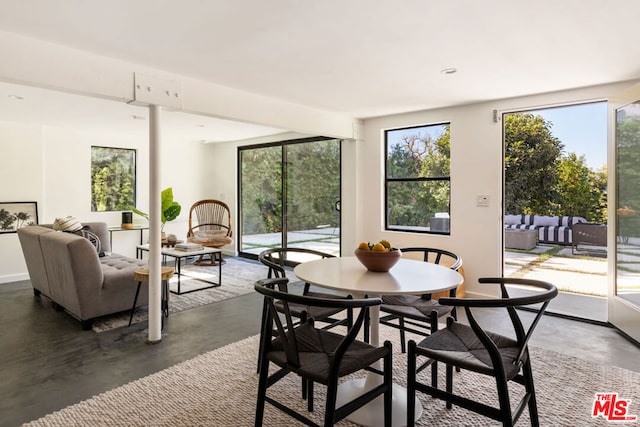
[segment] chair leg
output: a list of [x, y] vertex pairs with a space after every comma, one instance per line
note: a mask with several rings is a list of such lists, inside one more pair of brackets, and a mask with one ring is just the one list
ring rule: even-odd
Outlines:
[[307, 380], [307, 406], [308, 412], [313, 412], [314, 396], [314, 382], [310, 380]]
[[438, 366], [437, 361], [433, 360], [431, 370], [431, 384], [433, 388], [438, 388]]
[[[452, 365], [446, 365], [446, 392], [452, 394], [453, 392], [453, 369]], [[452, 408], [452, 404], [451, 402], [447, 400], [446, 402], [446, 406], [447, 410]]]
[[163, 287], [162, 304], [163, 315], [168, 318], [169, 316], [169, 300], [170, 296], [169, 291], [169, 284], [168, 280], [164, 280], [162, 284]]
[[416, 341], [410, 340], [408, 344], [407, 361], [407, 369], [408, 373], [407, 380], [407, 427], [413, 427], [415, 423], [415, 402], [416, 390], [415, 386], [416, 382], [416, 364], [417, 360], [416, 349]]
[[404, 322], [404, 318], [403, 317], [399, 317], [399, 329], [400, 335], [401, 353], [406, 353], [405, 332], [404, 328], [405, 328]]
[[370, 343], [370, 319], [368, 311], [365, 316], [363, 330], [364, 328], [364, 342], [366, 343]]
[[[432, 362], [432, 375], [431, 382], [433, 388], [438, 388], [438, 363], [435, 359]], [[430, 318], [430, 332], [431, 334], [435, 333], [438, 329], [438, 313], [432, 310]]]
[[537, 404], [534, 384], [530, 360], [530, 359], [527, 355], [526, 361], [523, 366], [523, 374], [526, 391], [530, 396], [528, 404], [529, 410], [530, 419], [532, 427], [539, 427], [539, 421], [537, 408]]
[[[264, 331], [267, 315], [267, 304], [264, 300], [263, 305], [262, 316], [260, 330], [261, 332]], [[260, 374], [261, 362], [263, 354], [263, 348], [262, 341], [261, 339], [259, 346], [258, 357], [257, 368], [256, 372]]]
[[266, 357], [261, 357], [260, 366], [259, 373], [260, 371], [259, 380], [257, 398], [256, 408], [255, 423], [254, 422], [255, 427], [260, 427], [263, 423], [264, 408], [265, 404], [266, 394], [268, 378], [268, 368], [269, 362]]
[[504, 375], [499, 375], [498, 373], [495, 377], [498, 395], [500, 410], [502, 421], [503, 426], [513, 426], [513, 419], [511, 409], [508, 387], [507, 380]]
[[332, 427], [335, 423], [335, 414], [337, 395], [337, 386], [338, 384], [337, 379], [330, 379], [327, 385], [327, 394], [325, 406], [324, 423], [324, 427]]
[[392, 408], [393, 386], [393, 378], [392, 351], [392, 347], [390, 342], [385, 342], [385, 346], [388, 350], [388, 355], [384, 359], [384, 381], [388, 387], [384, 394], [384, 427], [392, 427]]
[[131, 326], [132, 323], [133, 313], [135, 309], [141, 286], [141, 283], [143, 283], [139, 281], [137, 285], [136, 293], [130, 315], [128, 326]]
[[302, 395], [302, 399], [305, 400], [307, 399], [307, 394], [308, 384], [306, 378], [302, 377], [301, 378], [301, 383]]

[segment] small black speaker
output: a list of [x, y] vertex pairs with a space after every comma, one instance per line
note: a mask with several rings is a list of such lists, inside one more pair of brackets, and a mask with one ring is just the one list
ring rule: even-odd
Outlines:
[[122, 226], [132, 224], [132, 212], [122, 212]]

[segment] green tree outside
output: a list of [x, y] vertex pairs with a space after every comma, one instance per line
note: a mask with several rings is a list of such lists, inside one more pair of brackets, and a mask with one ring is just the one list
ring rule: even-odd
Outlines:
[[[278, 233], [283, 230], [283, 196], [286, 191], [287, 231], [314, 229], [321, 226], [338, 227], [338, 219], [334, 206], [340, 196], [340, 142], [337, 139], [269, 146], [240, 150], [242, 225], [242, 235]], [[283, 158], [286, 162], [286, 167], [282, 167]]]
[[637, 165], [640, 165], [640, 117], [636, 114], [627, 114], [623, 111], [617, 116], [617, 184], [618, 232], [620, 236], [640, 236], [640, 169]]
[[554, 206], [558, 206], [561, 198], [557, 186], [559, 175], [558, 165], [563, 147], [559, 139], [552, 135], [550, 124], [541, 117], [530, 113], [515, 113], [506, 116], [504, 125], [505, 141], [505, 205], [506, 213], [548, 215], [554, 215]]
[[98, 212], [128, 210], [130, 206], [135, 205], [135, 150], [91, 146], [91, 209]]

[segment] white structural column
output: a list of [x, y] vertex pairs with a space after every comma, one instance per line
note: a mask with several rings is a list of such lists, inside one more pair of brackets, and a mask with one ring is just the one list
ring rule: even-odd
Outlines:
[[149, 278], [149, 291], [148, 342], [153, 343], [161, 342], [161, 325], [162, 321], [161, 304], [161, 198], [160, 180], [161, 174], [160, 150], [161, 146], [160, 131], [160, 107], [152, 104], [149, 107], [149, 228], [149, 267], [150, 271]]

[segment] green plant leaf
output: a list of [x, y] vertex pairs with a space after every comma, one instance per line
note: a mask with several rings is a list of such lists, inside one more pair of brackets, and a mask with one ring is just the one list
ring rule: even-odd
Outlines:
[[162, 215], [162, 223], [166, 222], [171, 221], [177, 218], [179, 215], [181, 211], [181, 206], [176, 202], [172, 202], [172, 203], [167, 209], [163, 210]]
[[173, 192], [171, 187], [168, 187], [161, 192], [161, 211], [164, 212], [172, 206], [173, 202]]
[[139, 210], [134, 206], [131, 206], [128, 208], [138, 215], [142, 216], [143, 217], [148, 220], [149, 220], [149, 218], [148, 214], [143, 212]]
[[[171, 187], [170, 187], [163, 190], [161, 194], [161, 200], [162, 204], [161, 209], [161, 221], [163, 225], [167, 222], [176, 219], [180, 215], [181, 209], [181, 205], [177, 202], [173, 201], [173, 192]], [[149, 220], [149, 215], [139, 210], [133, 206], [129, 208], [135, 213]]]

